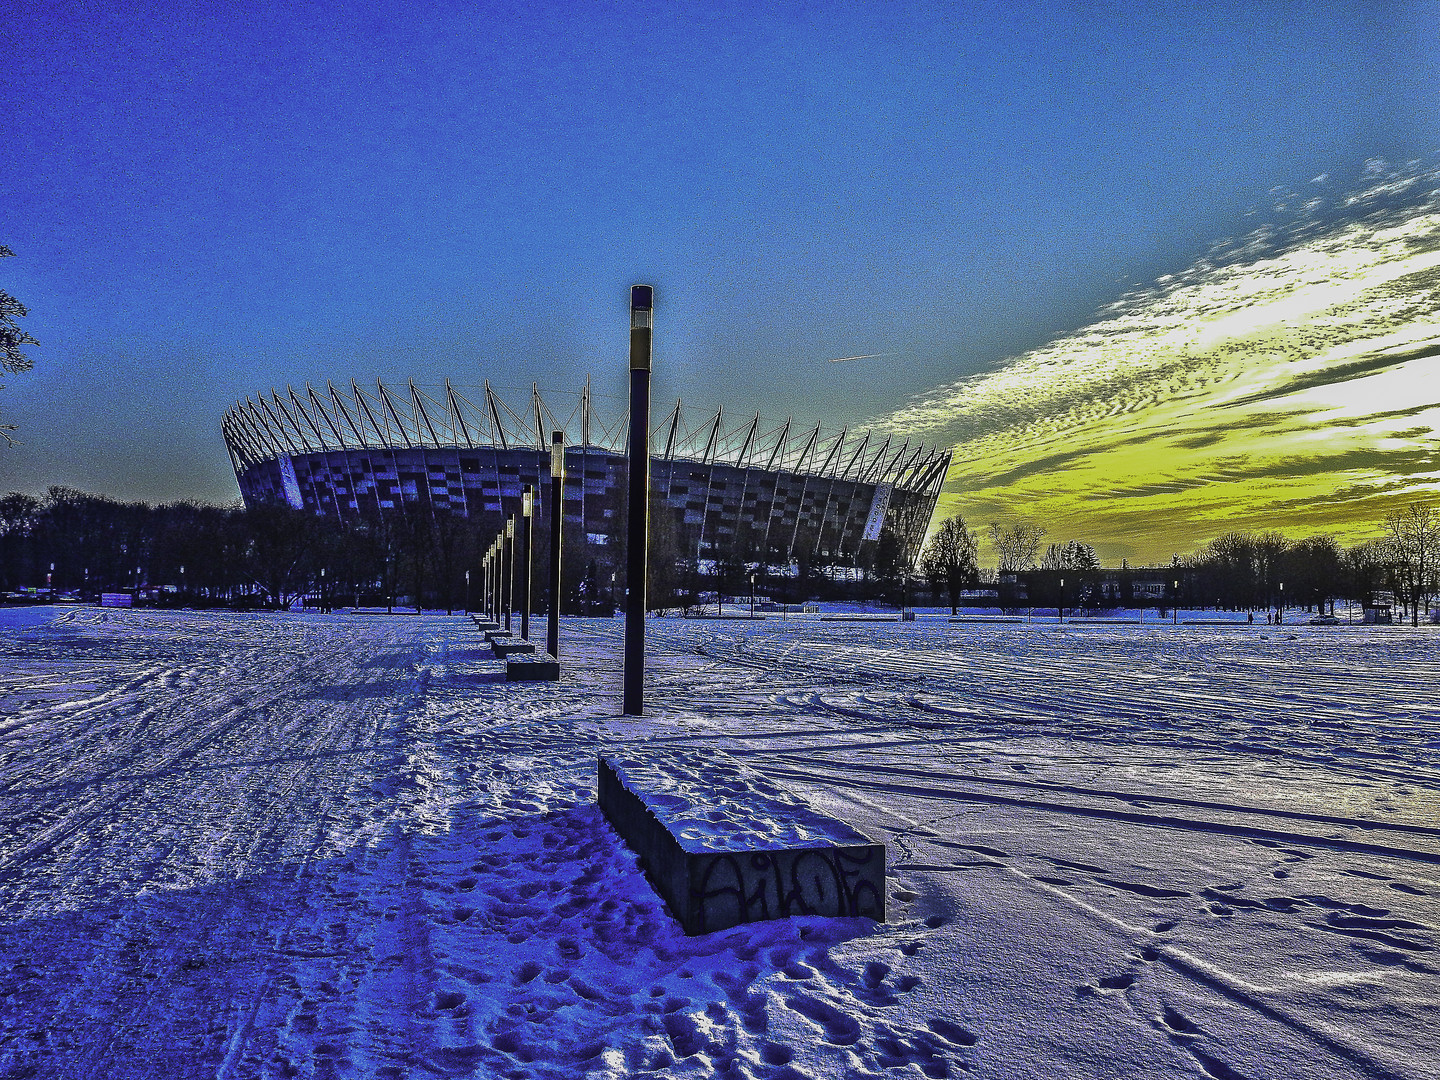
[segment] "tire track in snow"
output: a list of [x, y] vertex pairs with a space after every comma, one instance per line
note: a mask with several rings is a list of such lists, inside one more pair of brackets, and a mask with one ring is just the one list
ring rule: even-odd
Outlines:
[[1235, 836], [1337, 850], [1440, 865], [1440, 851], [1391, 846], [1243, 824], [1119, 810], [1106, 807], [1002, 795], [993, 792], [968, 790], [960, 787], [932, 787], [871, 780], [813, 769], [805, 772], [770, 769], [768, 775], [794, 781], [814, 784], [820, 777], [838, 785], [946, 801], [966, 801], [1018, 807], [1055, 813], [1120, 821], [1139, 825]]
[[[50, 983], [54, 1037], [86, 1050], [62, 1075], [150, 1076], [157, 1065], [188, 1076], [202, 1059], [220, 1065], [227, 1045], [241, 1055], [256, 1053], [244, 1020], [287, 991], [270, 977], [285, 967], [274, 959], [313, 933], [305, 921], [309, 892], [322, 884], [313, 868], [352, 827], [346, 807], [356, 805], [350, 754], [329, 754], [332, 747], [394, 757], [394, 747], [377, 739], [393, 710], [386, 699], [414, 692], [413, 648], [383, 665], [355, 664], [353, 640], [301, 656], [282, 632], [243, 656], [256, 683], [238, 695], [222, 670], [207, 685], [159, 710], [126, 751], [130, 773], [108, 761], [98, 799], [80, 798], [52, 827], [48, 846], [53, 852], [64, 839], [53, 830], [81, 826], [89, 848], [71, 844], [64, 859], [11, 861], [7, 872], [24, 890], [6, 889], [11, 901], [24, 900], [16, 891], [55, 895], [57, 875], [72, 881], [58, 893], [99, 898], [117, 892], [136, 895], [118, 905], [119, 921], [79, 912], [93, 936], [87, 977]], [[239, 1029], [214, 1031], [218, 1002], [234, 999]], [[186, 986], [211, 984], [205, 1011], [190, 1017]], [[20, 786], [10, 799], [48, 800], [67, 789], [38, 790]], [[289, 868], [257, 895], [245, 876], [259, 871], [263, 881], [282, 865]], [[139, 965], [121, 961], [131, 939], [145, 941]], [[387, 795], [365, 795], [359, 806], [381, 806], [393, 814]], [[387, 631], [363, 634], [388, 650], [396, 635]], [[122, 1003], [123, 1015], [96, 1013], [96, 1002]], [[200, 908], [174, 908], [169, 898], [196, 897]], [[156, 939], [156, 925], [167, 926], [175, 939]], [[332, 698], [316, 691], [332, 685], [342, 688]], [[232, 969], [208, 978], [205, 966]], [[129, 718], [121, 717], [122, 732], [136, 730]]]

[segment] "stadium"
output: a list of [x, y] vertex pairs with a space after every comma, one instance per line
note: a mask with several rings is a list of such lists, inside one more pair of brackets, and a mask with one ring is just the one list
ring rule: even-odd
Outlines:
[[[447, 382], [439, 393], [425, 393], [411, 381], [402, 394], [380, 382], [370, 391], [351, 381], [348, 393], [328, 384], [249, 398], [226, 411], [221, 427], [246, 507], [279, 501], [346, 524], [418, 510], [467, 518], [487, 537], [502, 528], [506, 517], [520, 512], [523, 486], [534, 485], [542, 518], [548, 513], [551, 432], [566, 434], [564, 522], [592, 546], [607, 547], [623, 541], [627, 471], [624, 443], [628, 418], [596, 414], [588, 383], [576, 394], [543, 396], [535, 386], [519, 411], [506, 403], [487, 381], [471, 401]], [[758, 414], [732, 423], [722, 408], [693, 418], [678, 400], [651, 430], [652, 505], [679, 558], [701, 569], [726, 563], [776, 568], [865, 566], [884, 539], [901, 565], [914, 566], [949, 463], [952, 452], [885, 437], [763, 420]]]

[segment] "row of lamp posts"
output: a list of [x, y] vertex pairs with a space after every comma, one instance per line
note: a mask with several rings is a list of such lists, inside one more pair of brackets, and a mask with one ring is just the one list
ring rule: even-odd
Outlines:
[[[513, 632], [513, 615], [518, 606], [520, 614], [520, 637], [529, 642], [532, 595], [535, 501], [535, 489], [529, 484], [522, 489], [522, 503], [519, 523], [514, 514], [509, 515], [484, 556], [482, 568], [483, 577], [482, 608], [491, 621], [502, 622], [506, 633]], [[551, 487], [549, 505], [550, 549], [550, 614], [547, 630], [547, 652], [558, 658], [558, 622], [560, 598], [562, 505], [565, 474], [563, 432], [553, 431], [551, 446]], [[467, 608], [469, 601], [470, 572], [466, 571]]]
[[[638, 285], [631, 288], [630, 391], [628, 462], [627, 582], [622, 713], [633, 716], [643, 714], [644, 658], [644, 628], [648, 555], [649, 452], [648, 441], [653, 293], [652, 286]], [[483, 564], [483, 610], [492, 622], [502, 623], [506, 632], [513, 632], [513, 607], [520, 606], [520, 636], [529, 641], [535, 489], [527, 484], [523, 489], [521, 523], [511, 514], [487, 551]], [[547, 651], [558, 658], [558, 623], [561, 583], [561, 516], [565, 473], [563, 432], [552, 432], [550, 511], [551, 556], [549, 581], [551, 602], [547, 633]], [[521, 543], [521, 553], [515, 551], [517, 538]]]

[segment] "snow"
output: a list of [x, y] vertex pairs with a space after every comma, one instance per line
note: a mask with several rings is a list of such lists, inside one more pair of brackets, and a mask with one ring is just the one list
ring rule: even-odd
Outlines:
[[[1440, 1058], [1440, 640], [1436, 628], [1008, 623], [651, 620], [646, 717], [619, 718], [619, 621], [566, 620], [560, 684], [510, 684], [468, 618], [205, 613], [79, 608], [0, 610], [0, 1073], [13, 1077], [957, 1077], [1434, 1077]], [[596, 754], [728, 754], [776, 785], [888, 846], [889, 920], [798, 918], [685, 938], [593, 804]]]
[[692, 751], [665, 746], [647, 753], [604, 754], [622, 785], [644, 804], [687, 852], [780, 850], [805, 847], [867, 845], [873, 842], [844, 823], [819, 812], [792, 793], [786, 792], [722, 750]]

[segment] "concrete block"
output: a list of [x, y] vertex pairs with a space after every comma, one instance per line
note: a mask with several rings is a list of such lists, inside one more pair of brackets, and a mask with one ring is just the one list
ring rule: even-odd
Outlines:
[[802, 915], [885, 918], [885, 848], [851, 827], [819, 811], [722, 752], [669, 750], [642, 753], [607, 753], [599, 757], [597, 801], [610, 823], [638, 856], [647, 878], [689, 936], [711, 932], [746, 922]]
[[503, 659], [518, 653], [535, 653], [535, 647], [533, 643], [521, 640], [508, 640], [501, 638], [491, 639], [491, 647], [495, 657]]
[[506, 661], [506, 682], [527, 681], [557, 681], [560, 676], [559, 660], [547, 653], [537, 653], [533, 655], [519, 655], [508, 657]]

